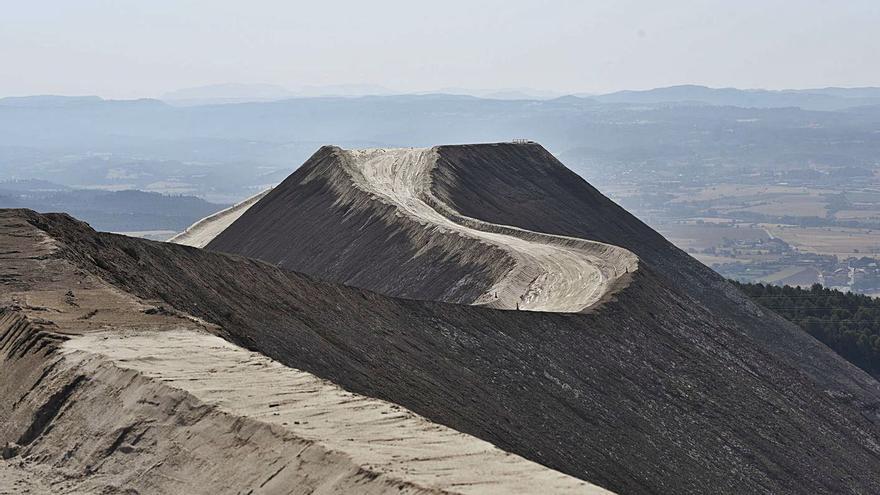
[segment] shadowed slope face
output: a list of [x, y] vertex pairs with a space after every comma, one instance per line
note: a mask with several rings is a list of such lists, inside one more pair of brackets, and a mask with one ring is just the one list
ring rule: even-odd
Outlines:
[[[814, 360], [825, 376], [822, 380], [803, 372], [803, 362], [769, 348], [729, 315], [717, 317], [695, 298], [664, 288], [661, 277], [648, 266], [640, 267], [628, 288], [590, 315], [502, 311], [477, 307], [394, 299], [353, 288], [329, 284], [249, 259], [95, 232], [64, 217], [30, 215], [27, 219], [65, 247], [60, 254], [80, 269], [146, 299], [160, 299], [170, 306], [221, 326], [220, 335], [285, 363], [343, 385], [348, 390], [395, 402], [436, 421], [487, 440], [497, 446], [619, 493], [877, 493], [880, 489], [880, 439], [876, 408], [880, 400], [876, 382], [821, 347], [805, 348], [802, 360]], [[782, 326], [776, 331], [785, 335], [791, 327]]]
[[[380, 290], [388, 294], [424, 298], [440, 293], [435, 299], [509, 309], [572, 312], [587, 310], [626, 284], [637, 265], [637, 258], [625, 249], [580, 238], [557, 236], [487, 222], [455, 211], [432, 194], [431, 176], [441, 156], [437, 149], [378, 149], [349, 151], [333, 148], [322, 150], [279, 187], [288, 194], [270, 195], [211, 242], [209, 248], [244, 254], [340, 282]], [[342, 233], [344, 243], [331, 246], [334, 262], [320, 265], [308, 255], [329, 236], [324, 230], [307, 235], [295, 228], [303, 222], [290, 219], [312, 214], [327, 224], [337, 225], [338, 216], [365, 215], [383, 222], [378, 225], [372, 220]], [[297, 202], [312, 200], [303, 189], [308, 182], [324, 179], [334, 186], [324, 194], [337, 195], [329, 210], [308, 212]], [[458, 258], [465, 253], [478, 274], [463, 272]], [[314, 174], [324, 159], [331, 165], [332, 176]], [[376, 231], [392, 231], [390, 236], [376, 237]], [[389, 275], [397, 279], [398, 285], [388, 285]], [[438, 254], [423, 256], [433, 246]], [[355, 272], [357, 276], [345, 279], [345, 274]], [[397, 256], [387, 256], [389, 248]], [[436, 272], [439, 265], [446, 273]], [[338, 266], [348, 269], [340, 273]]]

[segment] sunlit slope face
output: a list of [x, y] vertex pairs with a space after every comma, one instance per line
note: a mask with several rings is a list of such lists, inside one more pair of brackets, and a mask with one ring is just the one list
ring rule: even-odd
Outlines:
[[[524, 229], [482, 220], [478, 215], [463, 215], [434, 195], [432, 177], [442, 160], [442, 148], [420, 148], [349, 150], [323, 148], [296, 173], [208, 244], [210, 248], [251, 256], [342, 283], [368, 288], [392, 295], [489, 306], [497, 308], [577, 313], [594, 307], [628, 284], [631, 274], [638, 269], [638, 258], [623, 248], [582, 238], [547, 234], [537, 229]], [[504, 174], [515, 169], [500, 161], [491, 172]], [[499, 146], [529, 149], [540, 146], [509, 144]], [[500, 199], [510, 196], [510, 191], [494, 191]], [[476, 145], [491, 153], [498, 145]]]

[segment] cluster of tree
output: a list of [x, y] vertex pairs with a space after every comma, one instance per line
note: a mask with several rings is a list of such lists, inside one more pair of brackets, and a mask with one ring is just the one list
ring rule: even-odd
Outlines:
[[795, 287], [734, 282], [737, 286], [759, 304], [777, 313], [796, 324], [849, 361], [875, 377], [880, 378], [880, 300], [868, 296], [824, 288], [819, 284], [814, 284], [809, 290]]

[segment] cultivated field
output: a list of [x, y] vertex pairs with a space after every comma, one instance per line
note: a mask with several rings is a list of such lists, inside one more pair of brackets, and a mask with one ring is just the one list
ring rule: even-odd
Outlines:
[[800, 250], [821, 254], [834, 255], [843, 258], [868, 256], [873, 257], [880, 255], [880, 230], [839, 227], [800, 227], [787, 225], [769, 224], [762, 225], [771, 233]]

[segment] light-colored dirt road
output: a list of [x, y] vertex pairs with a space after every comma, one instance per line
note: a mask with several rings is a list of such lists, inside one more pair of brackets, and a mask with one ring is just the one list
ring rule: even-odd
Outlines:
[[475, 302], [499, 308], [559, 312], [580, 312], [599, 302], [618, 279], [637, 268], [637, 257], [624, 249], [596, 242], [529, 231], [508, 226], [501, 226], [463, 216], [438, 200], [431, 192], [431, 172], [437, 161], [437, 153], [435, 148], [407, 148], [403, 149], [374, 149], [345, 151], [345, 164], [356, 185], [381, 201], [396, 207], [400, 213], [418, 221], [430, 229], [437, 229], [443, 234], [467, 236], [504, 249], [516, 260], [516, 266]]
[[211, 240], [235, 221], [248, 209], [270, 192], [272, 188], [269, 188], [239, 203], [204, 218], [195, 223], [184, 231], [170, 238], [167, 242], [169, 242], [201, 248], [205, 247]]

